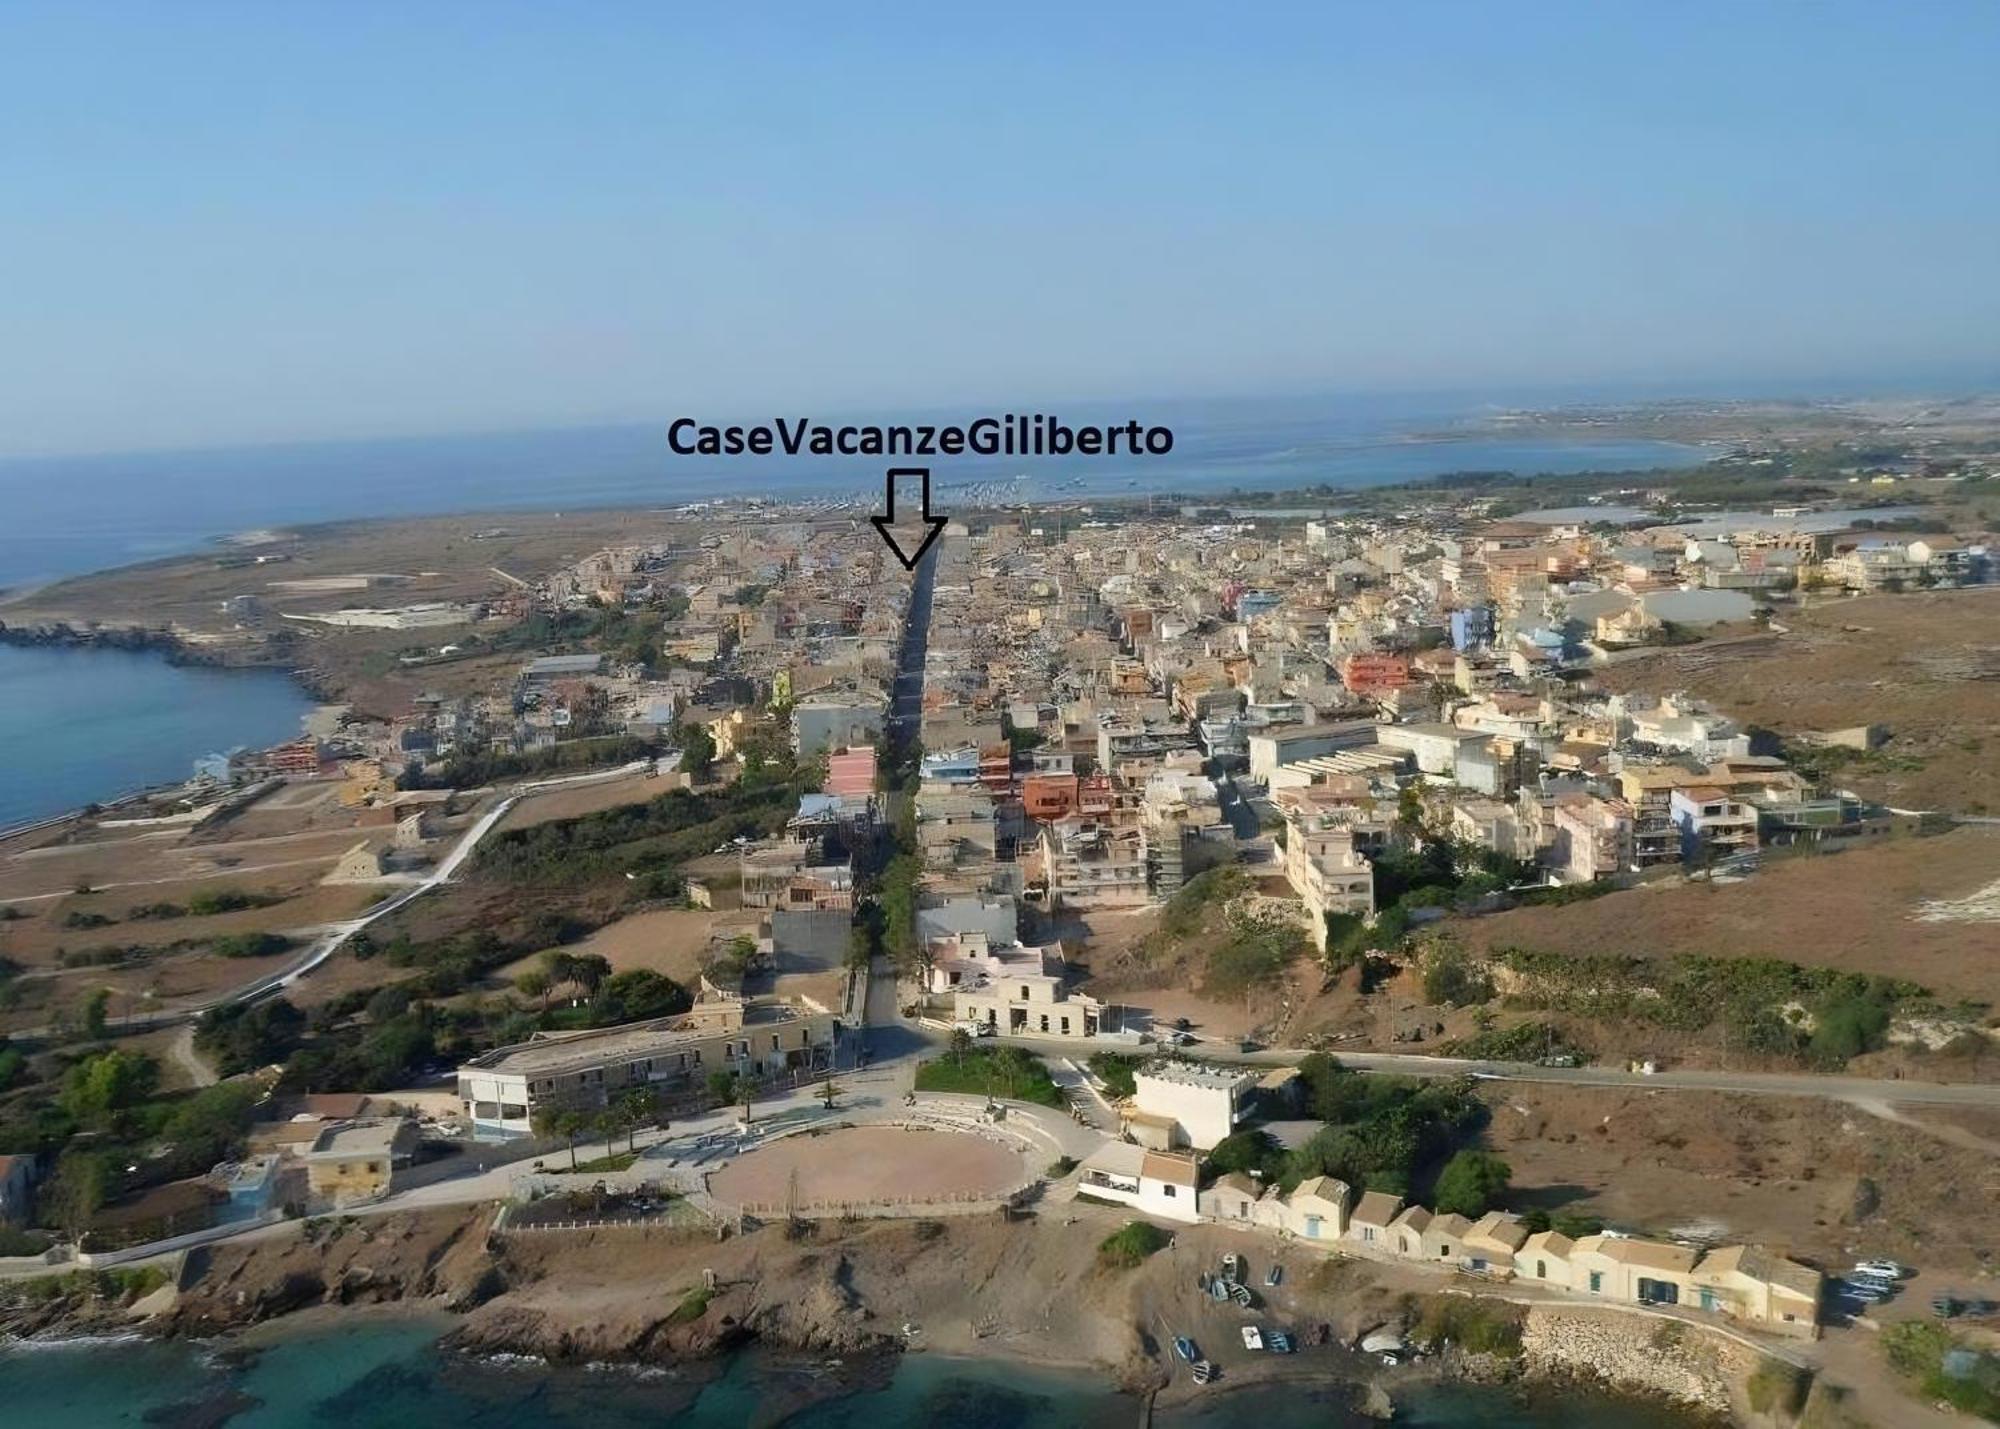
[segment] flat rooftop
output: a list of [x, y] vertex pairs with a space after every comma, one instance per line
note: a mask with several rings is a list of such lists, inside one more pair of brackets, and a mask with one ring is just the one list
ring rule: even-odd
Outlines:
[[1214, 1067], [1206, 1064], [1162, 1060], [1149, 1063], [1139, 1069], [1137, 1076], [1175, 1085], [1211, 1090], [1230, 1091], [1253, 1085], [1259, 1080], [1259, 1073], [1251, 1070]]
[[[638, 1060], [740, 1033], [740, 1028], [711, 1014], [692, 1013], [574, 1033], [544, 1035], [522, 1044], [494, 1049], [465, 1063], [460, 1069], [514, 1075], [547, 1076]], [[741, 1028], [768, 1027], [795, 1022], [826, 1010], [813, 1003], [770, 1000], [744, 1002]]]

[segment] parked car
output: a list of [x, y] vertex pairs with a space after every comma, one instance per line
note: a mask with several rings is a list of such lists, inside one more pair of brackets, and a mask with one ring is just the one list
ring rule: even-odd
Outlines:
[[1853, 1269], [1854, 1274], [1894, 1280], [1899, 1280], [1911, 1273], [1909, 1268], [1893, 1260], [1877, 1259], [1857, 1262]]

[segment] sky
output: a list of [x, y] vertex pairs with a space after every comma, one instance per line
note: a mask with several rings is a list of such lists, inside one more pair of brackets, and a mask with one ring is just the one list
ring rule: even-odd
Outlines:
[[1999, 6], [1988, 3], [1418, 3], [1285, 6], [365, 3], [11, 3], [0, 5], [0, 456], [697, 418], [944, 407], [982, 413], [1014, 402], [1270, 393], [1863, 383], [1928, 392], [2000, 384]]

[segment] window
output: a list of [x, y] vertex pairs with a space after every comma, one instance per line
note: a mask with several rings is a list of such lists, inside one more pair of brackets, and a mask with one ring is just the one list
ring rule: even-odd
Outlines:
[[1410, 1245], [1406, 1236], [1399, 1239], [1399, 1252], [1407, 1256], [1410, 1252]]
[[1362, 1240], [1371, 1242], [1377, 1239], [1375, 1227], [1362, 1227]]
[[1536, 1263], [1536, 1274], [1538, 1278], [1546, 1279], [1547, 1275], [1546, 1262], [1539, 1259]]
[[1440, 1258], [1448, 1258], [1451, 1254], [1451, 1250], [1448, 1243], [1442, 1243], [1440, 1249]]
[[1316, 1215], [1308, 1215], [1305, 1221], [1305, 1232], [1308, 1238], [1319, 1238], [1321, 1234], [1321, 1228], [1322, 1218]]
[[1162, 1187], [1165, 1198], [1174, 1198], [1177, 1194], [1177, 1188], [1171, 1184], [1166, 1184]]
[[1592, 1270], [1589, 1274], [1589, 1292], [1594, 1293], [1602, 1293], [1602, 1283], [1603, 1277], [1602, 1272]]

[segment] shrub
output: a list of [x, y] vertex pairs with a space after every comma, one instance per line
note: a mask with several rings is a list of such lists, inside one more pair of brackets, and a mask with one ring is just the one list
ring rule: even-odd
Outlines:
[[267, 907], [283, 901], [279, 896], [262, 893], [255, 893], [229, 887], [201, 891], [190, 896], [186, 905], [187, 913], [194, 916], [210, 916], [247, 909]]
[[1492, 980], [1477, 966], [1466, 952], [1454, 944], [1443, 943], [1433, 947], [1425, 960], [1423, 976], [1424, 995], [1430, 1003], [1453, 1007], [1485, 1002], [1493, 996]]
[[915, 1088], [920, 1091], [985, 1094], [1059, 1108], [1066, 1102], [1041, 1059], [1014, 1047], [979, 1047], [949, 1054], [920, 1064], [916, 1073]]
[[1512, 1171], [1505, 1160], [1489, 1152], [1464, 1149], [1455, 1154], [1440, 1173], [1434, 1192], [1434, 1208], [1440, 1213], [1456, 1213], [1474, 1220], [1483, 1215], [1506, 1195]]
[[1104, 1085], [1107, 1092], [1114, 1097], [1129, 1098], [1136, 1094], [1135, 1074], [1141, 1059], [1135, 1056], [1109, 1052], [1097, 1052], [1088, 1059], [1088, 1067]]
[[672, 1325], [687, 1324], [699, 1319], [704, 1315], [715, 1293], [707, 1288], [696, 1288], [688, 1291], [668, 1315], [667, 1322]]
[[214, 939], [210, 945], [211, 952], [226, 958], [247, 958], [273, 956], [291, 947], [291, 940], [285, 936], [269, 932], [247, 932], [225, 935]]
[[1100, 1267], [1109, 1270], [1127, 1270], [1135, 1268], [1147, 1258], [1165, 1247], [1170, 1239], [1168, 1233], [1147, 1222], [1133, 1221], [1101, 1242], [1097, 1257]]
[[1435, 1296], [1427, 1299], [1411, 1337], [1432, 1349], [1451, 1343], [1470, 1353], [1515, 1357], [1521, 1353], [1522, 1310], [1518, 1307], [1461, 1296]]
[[1764, 1358], [1747, 1381], [1746, 1392], [1750, 1407], [1759, 1414], [1769, 1414], [1775, 1411], [1787, 1415], [1796, 1415], [1803, 1409], [1812, 1383], [1812, 1376], [1809, 1371], [1782, 1361]]

